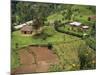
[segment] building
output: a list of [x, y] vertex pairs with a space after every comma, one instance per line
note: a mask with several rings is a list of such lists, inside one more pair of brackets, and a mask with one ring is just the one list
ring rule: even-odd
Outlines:
[[32, 19], [31, 21], [26, 22], [22, 24], [14, 26], [15, 29], [19, 29], [26, 25], [26, 24], [29, 25], [33, 23]]
[[81, 25], [83, 23], [77, 22], [70, 22], [72, 23], [68, 23], [72, 26], [77, 26], [77, 27]]
[[88, 29], [89, 27], [90, 26], [85, 26], [87, 25], [81, 27], [84, 29]]
[[24, 34], [32, 34], [33, 30], [32, 26], [28, 25], [24, 25], [21, 29], [21, 33]]

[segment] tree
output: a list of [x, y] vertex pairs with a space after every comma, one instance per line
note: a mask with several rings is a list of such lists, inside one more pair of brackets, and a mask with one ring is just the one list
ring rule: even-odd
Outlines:
[[70, 21], [72, 19], [74, 19], [73, 10], [73, 5], [63, 5], [62, 7], [66, 6], [65, 7], [64, 9], [66, 10], [61, 14], [66, 18], [64, 19], [68, 19]]
[[38, 32], [38, 31], [43, 24], [43, 23], [40, 18], [35, 18], [33, 21], [33, 27], [35, 30], [36, 35]]

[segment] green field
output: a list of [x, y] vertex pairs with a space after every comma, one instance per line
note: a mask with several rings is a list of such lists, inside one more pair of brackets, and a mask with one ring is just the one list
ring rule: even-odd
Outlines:
[[17, 51], [12, 51], [11, 54], [11, 60], [12, 58], [11, 63], [11, 68], [15, 68], [19, 66], [20, 66], [19, 57], [17, 53]]

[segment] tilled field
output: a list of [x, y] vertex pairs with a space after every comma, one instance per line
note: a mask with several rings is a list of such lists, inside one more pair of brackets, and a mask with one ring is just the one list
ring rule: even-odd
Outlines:
[[53, 52], [46, 47], [40, 47], [30, 46], [27, 48], [19, 50], [18, 54], [20, 59], [20, 63], [21, 65], [12, 71], [12, 75], [22, 73], [29, 73], [44, 72], [48, 72], [48, 70], [50, 66], [50, 65], [54, 64], [58, 64], [59, 62], [57, 56], [58, 55], [53, 54]]

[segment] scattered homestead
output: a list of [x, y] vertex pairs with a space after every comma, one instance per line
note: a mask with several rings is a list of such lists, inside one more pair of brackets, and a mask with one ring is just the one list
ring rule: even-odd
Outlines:
[[[33, 30], [33, 28], [30, 24], [34, 23], [31, 21], [33, 20], [29, 21], [20, 25], [15, 26], [16, 29], [20, 29], [21, 33], [24, 34], [32, 34]], [[69, 23], [69, 25], [73, 26], [80, 27], [80, 26], [84, 29], [88, 29], [90, 27], [86, 25], [82, 26], [81, 26], [82, 24], [82, 23], [74, 21], [74, 22]], [[93, 15], [93, 17], [94, 17], [94, 16]]]
[[32, 26], [28, 25], [24, 25], [21, 29], [21, 33], [24, 34], [32, 34], [33, 30]]
[[72, 26], [80, 27], [80, 25], [82, 29], [88, 29], [90, 27], [86, 25], [82, 25], [82, 23], [78, 22], [70, 22], [72, 23], [68, 23]]

